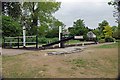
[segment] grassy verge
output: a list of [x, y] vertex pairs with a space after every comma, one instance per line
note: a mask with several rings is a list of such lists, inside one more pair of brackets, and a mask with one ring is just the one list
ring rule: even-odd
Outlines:
[[29, 60], [25, 58], [29, 55], [25, 54], [24, 55], [10, 56], [3, 56], [2, 59], [3, 59], [2, 62], [3, 60], [2, 65], [3, 69], [3, 73], [2, 73], [4, 78], [36, 78], [38, 76], [41, 78], [45, 76], [45, 72], [47, 71], [47, 65], [39, 65], [41, 64], [37, 65], [35, 64], [37, 63], [33, 63], [34, 61], [32, 63], [32, 60], [29, 61]]
[[107, 44], [95, 47], [98, 48], [117, 48], [119, 46], [118, 43], [115, 43], [111, 44]]
[[[95, 78], [113, 78], [117, 77], [118, 69], [118, 57], [117, 53], [116, 48], [114, 48], [110, 49], [112, 48], [104, 49], [104, 51], [102, 47], [101, 49], [95, 48], [89, 49], [84, 51], [79, 54], [69, 54], [66, 56], [61, 56], [57, 55], [51, 56], [45, 56], [42, 54], [47, 52], [41, 51], [33, 52], [19, 55], [13, 56], [2, 56], [2, 59], [3, 77], [8, 78], [52, 78], [57, 77], [55, 78], [64, 77], [69, 77], [70, 79], [71, 75], [73, 78], [87, 78], [85, 77], [92, 78], [90, 77]], [[114, 47], [116, 44], [117, 43], [109, 45]]]
[[78, 40], [70, 40], [65, 43], [67, 44], [71, 44], [80, 43], [80, 41]]
[[67, 63], [71, 64], [72, 65], [71, 69], [75, 71], [79, 71], [81, 75], [91, 75], [89, 74], [94, 75], [100, 75], [104, 74], [105, 75], [109, 75], [113, 74], [117, 72], [117, 67], [118, 69], [117, 64], [118, 64], [117, 59], [106, 57], [107, 58], [103, 58], [99, 59], [101, 58], [97, 59], [90, 59], [90, 60], [82, 58], [78, 58], [67, 61]]

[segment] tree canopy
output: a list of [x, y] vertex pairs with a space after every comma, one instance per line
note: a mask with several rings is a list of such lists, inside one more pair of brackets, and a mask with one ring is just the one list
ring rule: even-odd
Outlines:
[[20, 36], [21, 34], [22, 29], [20, 24], [11, 17], [9, 16], [2, 16], [2, 32], [3, 36]]
[[105, 27], [104, 25], [104, 29], [103, 32], [106, 38], [107, 37], [112, 37], [113, 31], [112, 32], [112, 27], [108, 25], [106, 25]]
[[[50, 0], [53, 2], [49, 2], [49, 0], [45, 0], [44, 2], [26, 2], [22, 3], [18, 2], [3, 2], [2, 5], [2, 14], [7, 17], [8, 16], [9, 16], [15, 20], [15, 22], [17, 22], [21, 24], [22, 26], [25, 25], [26, 27], [27, 36], [28, 35], [36, 35], [38, 30], [38, 35], [46, 36], [49, 32], [50, 30], [54, 32], [58, 32], [58, 29], [55, 29], [59, 27], [57, 26], [63, 26], [64, 24], [60, 21], [56, 19], [53, 15], [53, 13], [54, 13], [59, 9], [61, 4], [60, 2], [55, 2], [54, 0]], [[4, 28], [7, 26], [3, 25], [3, 29]], [[11, 28], [12, 30], [12, 26], [8, 26]], [[2, 31], [5, 33], [4, 30]], [[26, 14], [26, 15], [23, 14], [27, 13]], [[57, 33], [55, 33], [56, 36]], [[55, 25], [54, 27], [52, 26]], [[10, 30], [9, 28], [8, 30]], [[7, 35], [3, 35], [5, 36]], [[23, 24], [24, 23], [26, 24]]]
[[69, 28], [70, 33], [72, 36], [75, 35], [83, 35], [88, 34], [86, 33], [90, 30], [86, 27], [85, 26], [84, 20], [78, 19], [77, 21], [73, 23], [73, 27], [71, 28]]
[[46, 28], [44, 29], [49, 29], [49, 26], [54, 23], [52, 22], [56, 19], [51, 15], [54, 13], [60, 8], [60, 2], [48, 2], [44, 1], [46, 2], [25, 2], [23, 5], [24, 9], [27, 9], [29, 11], [30, 15], [29, 17], [30, 21], [29, 23], [31, 22], [31, 24], [28, 24], [30, 27], [28, 27], [30, 31], [29, 30], [29, 34], [34, 35], [36, 34], [36, 28], [34, 27], [37, 27], [38, 23], [38, 19], [40, 23], [40, 27], [43, 29], [42, 27]]

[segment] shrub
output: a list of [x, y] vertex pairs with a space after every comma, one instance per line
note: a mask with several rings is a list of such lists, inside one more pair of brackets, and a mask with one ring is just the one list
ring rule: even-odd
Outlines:
[[56, 38], [54, 38], [53, 37], [52, 42], [58, 41], [60, 39]]
[[115, 40], [117, 39], [113, 38], [114, 41], [117, 41]]
[[12, 17], [8, 16], [2, 16], [2, 35], [5, 36], [19, 36], [22, 32], [21, 24], [13, 19]]
[[105, 41], [105, 39], [101, 39], [100, 38], [99, 43], [104, 43]]
[[105, 37], [105, 42], [113, 42], [115, 40], [111, 37]]
[[46, 38], [44, 37], [40, 38], [38, 38], [38, 42], [41, 43], [47, 43], [48, 42]]
[[31, 37], [33, 38], [26, 38], [26, 42], [36, 42], [36, 37]]

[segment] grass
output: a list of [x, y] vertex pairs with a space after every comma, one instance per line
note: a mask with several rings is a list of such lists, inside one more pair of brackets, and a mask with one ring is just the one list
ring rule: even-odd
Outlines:
[[82, 59], [72, 59], [74, 60], [70, 61], [78, 67], [85, 67], [85, 66], [87, 63], [88, 62]]
[[70, 40], [65, 43], [67, 44], [71, 44], [80, 43], [80, 41], [78, 40]]
[[16, 78], [21, 78], [19, 77], [28, 78], [33, 78], [38, 77], [38, 76], [42, 78], [43, 77], [45, 76], [45, 72], [47, 71], [47, 66], [49, 66], [45, 64], [45, 65], [38, 66], [34, 64], [36, 63], [31, 63], [25, 59], [27, 58], [25, 57], [29, 57], [27, 56], [31, 54], [25, 54], [23, 55], [9, 56], [2, 56], [2, 63], [3, 73], [2, 73], [4, 78], [5, 77], [7, 76], [7, 78], [13, 78], [11, 77]]
[[[117, 54], [115, 50], [116, 49], [111, 49], [111, 47], [117, 47], [117, 43], [109, 45], [103, 45], [101, 49], [95, 48], [93, 48], [93, 52], [91, 48], [86, 52], [85, 51], [83, 55], [82, 53], [78, 55], [79, 54], [70, 54], [65, 57], [66, 56], [44, 56], [40, 54], [40, 53], [44, 54], [41, 51], [28, 53], [14, 56], [4, 56], [2, 57], [3, 77], [8, 78], [45, 78], [52, 77], [50, 78], [59, 77], [70, 77], [70, 75], [74, 77], [94, 77], [115, 77], [115, 76], [117, 73], [118, 66]], [[109, 48], [102, 51], [103, 47], [104, 46], [110, 46]], [[88, 51], [92, 51], [91, 52], [90, 55]], [[96, 52], [97, 51], [99, 52]], [[108, 54], [109, 53], [111, 54]]]
[[[118, 67], [117, 66], [117, 61], [116, 63], [117, 59], [112, 59], [108, 57], [104, 58], [98, 59], [89, 59], [91, 60], [81, 58], [77, 58], [67, 61], [66, 62], [70, 64], [72, 64], [72, 65], [71, 69], [75, 71], [80, 71], [80, 74], [86, 74], [84, 75], [93, 74], [95, 75], [100, 74], [107, 74], [116, 72], [118, 71], [116, 71]], [[88, 72], [88, 73], [86, 72], [87, 70]], [[90, 71], [92, 73], [89, 73]]]
[[1, 78], [2, 70], [2, 56], [0, 54], [0, 76]]
[[98, 48], [117, 48], [118, 47], [118, 43], [115, 43], [111, 44], [107, 44], [95, 47]]
[[70, 60], [64, 61], [73, 65], [71, 68], [71, 69], [76, 70], [77, 70], [77, 68], [85, 67], [83, 68], [85, 68], [88, 63], [88, 61], [84, 59], [80, 58], [78, 58]]

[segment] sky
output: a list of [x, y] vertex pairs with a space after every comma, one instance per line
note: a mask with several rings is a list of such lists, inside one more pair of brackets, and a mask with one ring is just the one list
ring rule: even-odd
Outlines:
[[113, 16], [114, 7], [107, 4], [110, 0], [56, 0], [63, 3], [61, 3], [61, 7], [54, 15], [55, 17], [61, 21], [66, 25], [66, 28], [71, 27], [73, 26], [73, 22], [79, 19], [83, 19], [85, 23], [86, 26], [92, 29], [96, 28], [98, 27], [98, 23], [100, 23], [104, 20], [107, 20], [111, 26], [114, 26], [118, 24], [115, 22], [115, 18]]

